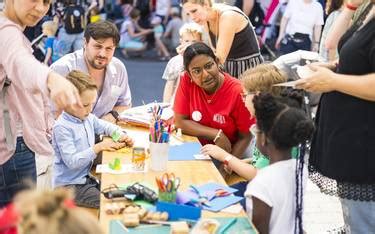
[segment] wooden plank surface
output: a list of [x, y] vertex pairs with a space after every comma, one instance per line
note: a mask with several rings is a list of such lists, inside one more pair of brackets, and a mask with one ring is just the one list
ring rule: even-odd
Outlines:
[[[211, 161], [168, 161], [168, 167], [167, 171], [175, 173], [175, 175], [181, 178], [180, 192], [186, 190], [191, 184], [200, 185], [210, 182], [214, 182], [226, 185], [225, 181], [219, 172]], [[156, 176], [160, 176], [165, 172], [157, 172], [149, 170], [145, 173], [130, 173], [118, 175], [110, 174], [101, 174], [101, 189], [107, 188], [112, 184], [122, 185], [129, 184], [136, 182], [143, 182], [154, 185], [156, 188], [155, 179]], [[131, 150], [125, 150], [122, 152], [103, 152], [102, 164], [112, 162], [115, 158], [120, 158], [123, 163], [131, 163]], [[105, 233], [109, 233], [109, 223], [111, 219], [120, 219], [122, 216], [110, 215], [106, 214], [103, 208], [109, 201], [101, 194], [100, 224]], [[220, 212], [216, 213], [207, 211], [202, 211], [202, 217], [222, 217], [247, 216], [243, 210], [240, 214], [233, 214]], [[196, 141], [198, 140], [194, 137], [183, 136], [184, 141]], [[138, 130], [143, 133], [146, 130], [139, 128], [131, 128], [134, 130]], [[145, 161], [147, 165], [149, 160]]]

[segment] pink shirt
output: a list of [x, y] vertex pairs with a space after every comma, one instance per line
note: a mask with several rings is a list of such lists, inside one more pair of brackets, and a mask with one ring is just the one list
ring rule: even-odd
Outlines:
[[[32, 53], [31, 45], [27, 38], [23, 35], [23, 31], [21, 27], [3, 16], [0, 17], [0, 89], [4, 84], [6, 75], [12, 82], [8, 88], [5, 99], [9, 107], [10, 118], [11, 120], [10, 126], [14, 137], [14, 142], [16, 142], [16, 138], [19, 131], [16, 126], [21, 126], [21, 131], [27, 146], [34, 152], [45, 155], [51, 155], [53, 151], [47, 136], [47, 131], [50, 127], [49, 116], [50, 112], [47, 107], [48, 101], [47, 79], [50, 69], [35, 59]], [[3, 104], [1, 101], [0, 108], [0, 165], [4, 164], [14, 153], [14, 149], [9, 149], [6, 143], [3, 122]]]

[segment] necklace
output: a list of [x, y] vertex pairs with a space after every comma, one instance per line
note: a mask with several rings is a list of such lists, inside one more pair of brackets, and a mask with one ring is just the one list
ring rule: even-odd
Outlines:
[[214, 94], [207, 94], [203, 89], [203, 93], [204, 97], [209, 105], [210, 104], [215, 100], [215, 99], [217, 92], [221, 87], [224, 82], [225, 77], [220, 77], [219, 83], [216, 89], [213, 93]]

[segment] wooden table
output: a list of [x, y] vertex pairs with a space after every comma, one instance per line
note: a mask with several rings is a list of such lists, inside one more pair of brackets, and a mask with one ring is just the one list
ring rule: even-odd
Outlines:
[[[180, 192], [188, 189], [189, 185], [194, 184], [198, 185], [207, 183], [208, 182], [214, 182], [222, 184], [226, 184], [224, 179], [211, 161], [169, 161], [167, 171], [175, 173], [175, 175], [181, 178]], [[155, 185], [155, 176], [160, 176], [165, 172], [157, 172], [150, 170], [145, 173], [131, 173], [118, 175], [110, 174], [101, 174], [101, 189], [107, 188], [112, 184], [122, 185], [127, 184], [131, 184], [135, 182], [144, 182]], [[100, 208], [100, 224], [105, 233], [109, 233], [109, 224], [111, 219], [120, 219], [121, 216], [111, 215], [106, 214], [103, 208], [108, 201], [103, 195], [101, 195]], [[113, 161], [116, 157], [121, 159], [123, 163], [131, 163], [131, 155], [130, 150], [124, 153], [112, 152], [104, 152], [102, 162], [104, 164]], [[220, 212], [216, 213], [203, 210], [202, 213], [202, 217], [231, 217], [235, 216], [242, 217], [246, 216], [244, 211], [238, 214], [233, 214]], [[196, 137], [183, 136], [184, 141], [197, 141]], [[137, 131], [144, 132], [146, 129], [138, 128], [131, 128]]]

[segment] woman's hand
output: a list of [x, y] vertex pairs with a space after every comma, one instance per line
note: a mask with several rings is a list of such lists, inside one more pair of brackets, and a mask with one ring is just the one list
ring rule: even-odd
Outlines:
[[50, 91], [50, 97], [55, 104], [56, 105], [56, 109], [63, 109], [69, 106], [75, 107], [73, 106], [77, 105], [82, 108], [81, 100], [80, 102], [80, 96], [77, 89], [72, 83], [62, 76], [54, 72], [50, 72], [48, 76], [47, 82], [47, 86]]
[[230, 154], [218, 146], [216, 145], [211, 144], [207, 144], [201, 148], [201, 153], [205, 155], [209, 155], [214, 158], [220, 161], [224, 161], [225, 157]]
[[125, 146], [132, 147], [134, 143], [133, 139], [129, 136], [127, 135], [123, 135], [119, 140], [119, 142], [125, 143], [127, 145]]
[[220, 135], [220, 137], [216, 140], [215, 145], [219, 146], [221, 148], [227, 152], [231, 153], [230, 152], [232, 151], [231, 144], [231, 143], [227, 136], [222, 132]]
[[334, 72], [329, 69], [325, 67], [313, 65], [308, 65], [308, 66], [313, 72], [310, 76], [299, 80], [296, 83], [296, 88], [299, 89], [303, 89], [312, 92], [330, 92], [335, 90], [335, 85], [336, 77]]

